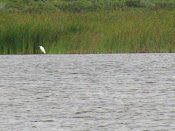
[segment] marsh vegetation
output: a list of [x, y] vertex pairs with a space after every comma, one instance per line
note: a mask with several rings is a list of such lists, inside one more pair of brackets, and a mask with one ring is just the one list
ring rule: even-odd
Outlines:
[[174, 2], [170, 0], [165, 3], [157, 0], [148, 1], [140, 0], [115, 0], [103, 1], [88, 0], [90, 1], [74, 0], [70, 1], [66, 0], [40, 0], [36, 1], [18, 0], [9, 1], [9, 2], [1, 0], [0, 9], [0, 54], [33, 54], [40, 53], [38, 46], [41, 45], [45, 47], [47, 53], [51, 54], [66, 53], [109, 53], [154, 52], [175, 52], [174, 43], [175, 45], [175, 17]]

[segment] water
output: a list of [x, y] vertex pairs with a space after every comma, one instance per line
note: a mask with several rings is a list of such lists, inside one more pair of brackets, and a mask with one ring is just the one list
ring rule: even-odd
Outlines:
[[0, 56], [0, 131], [23, 131], [21, 130], [29, 131], [72, 131], [70, 130], [79, 131], [105, 130], [114, 131], [129, 131], [156, 130], [175, 131], [175, 54], [102, 54], [98, 55], [6, 55]]

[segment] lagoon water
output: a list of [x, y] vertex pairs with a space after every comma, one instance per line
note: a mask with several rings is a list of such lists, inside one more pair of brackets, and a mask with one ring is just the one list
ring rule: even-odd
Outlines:
[[175, 131], [175, 54], [96, 54], [90, 55], [0, 55], [0, 131], [40, 131], [96, 131], [100, 130], [111, 131], [142, 131], [146, 130]]

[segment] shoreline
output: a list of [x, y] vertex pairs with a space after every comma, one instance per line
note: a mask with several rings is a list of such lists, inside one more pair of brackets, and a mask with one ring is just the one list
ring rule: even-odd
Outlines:
[[146, 53], [153, 52], [167, 53], [167, 52], [171, 53], [175, 52], [175, 23], [174, 25], [175, 17], [175, 11], [159, 10], [155, 11], [147, 10], [135, 9], [137, 10], [127, 11], [103, 12], [93, 12], [75, 13], [59, 11], [54, 13], [32, 14], [25, 14], [1, 13], [0, 18], [0, 54], [36, 54], [40, 53], [38, 46], [41, 45], [46, 49], [48, 54], [70, 54], [75, 53], [80, 54], [89, 53], [87, 54], [106, 53]]

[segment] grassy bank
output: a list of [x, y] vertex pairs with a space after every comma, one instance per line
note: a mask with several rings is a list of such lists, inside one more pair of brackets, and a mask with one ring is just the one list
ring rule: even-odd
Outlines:
[[130, 10], [107, 12], [108, 11], [94, 12], [88, 12], [74, 13], [59, 11], [52, 13], [0, 13], [0, 54], [32, 54], [41, 53], [38, 46], [41, 45], [45, 47], [47, 53], [53, 54], [58, 53], [118, 53], [141, 52], [175, 52], [175, 10], [166, 10], [162, 9], [160, 10], [138, 9], [128, 9]]
[[175, 8], [175, 1], [173, 0], [0, 0], [0, 13], [1, 11], [10, 12], [26, 12], [30, 13], [43, 12], [50, 12], [58, 10], [74, 12], [94, 11], [109, 11], [124, 10], [127, 8], [145, 8], [154, 10], [161, 9], [174, 10]]

